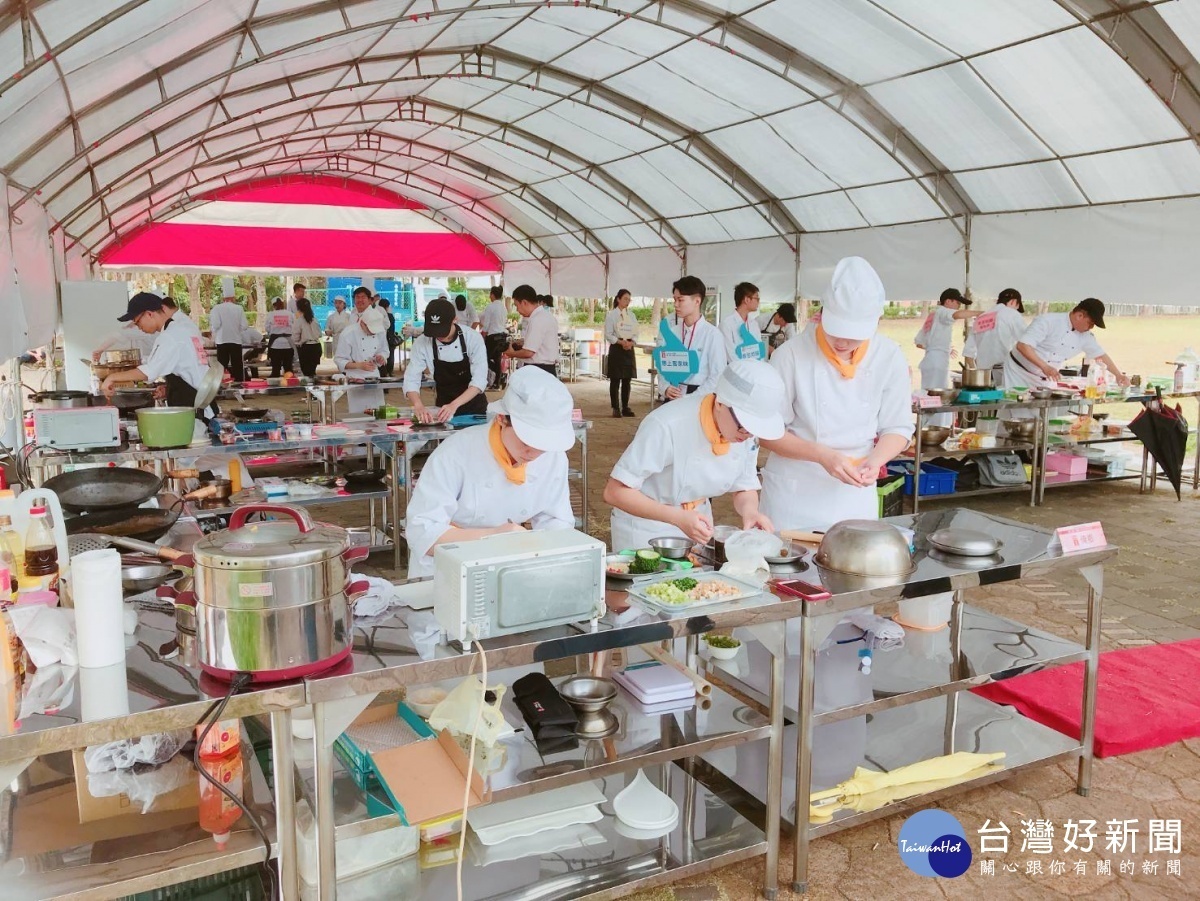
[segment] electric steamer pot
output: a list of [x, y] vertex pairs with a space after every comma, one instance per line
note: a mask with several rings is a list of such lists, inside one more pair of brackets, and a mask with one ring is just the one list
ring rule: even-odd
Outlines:
[[[299, 678], [329, 669], [349, 655], [353, 643], [352, 604], [368, 587], [366, 581], [351, 582], [351, 564], [368, 556], [368, 548], [350, 548], [349, 532], [341, 527], [313, 522], [306, 511], [286, 505], [253, 504], [240, 507], [230, 517], [229, 528], [205, 536], [194, 545], [194, 593], [159, 589], [160, 596], [173, 598], [176, 604], [195, 606], [199, 664], [205, 672], [228, 681], [240, 673], [250, 673], [254, 681], [267, 682]], [[288, 518], [246, 523], [254, 513], [270, 513]]]

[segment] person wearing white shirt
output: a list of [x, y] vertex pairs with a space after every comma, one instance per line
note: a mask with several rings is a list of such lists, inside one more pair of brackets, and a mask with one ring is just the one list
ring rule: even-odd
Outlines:
[[632, 417], [636, 414], [629, 407], [632, 379], [636, 378], [634, 342], [637, 328], [636, 318], [628, 310], [632, 294], [626, 289], [620, 289], [614, 298], [613, 307], [605, 317], [603, 332], [605, 341], [609, 346], [607, 360], [607, 373], [610, 384], [610, 398], [613, 418]]
[[767, 344], [768, 356], [797, 333], [795, 304], [791, 303], [783, 303], [772, 313], [763, 314], [758, 317], [758, 321], [763, 337]]
[[228, 370], [234, 382], [241, 382], [243, 378], [241, 335], [248, 324], [245, 312], [233, 294], [229, 293], [210, 311], [209, 318], [212, 339], [216, 347], [218, 361]]
[[[955, 289], [948, 288], [940, 294], [939, 305], [926, 318], [914, 339], [916, 346], [925, 350], [925, 354], [919, 366], [922, 391], [950, 387], [949, 369], [954, 322], [976, 316], [980, 312], [967, 309], [972, 302]], [[952, 413], [941, 413], [929, 417], [930, 426], [950, 426], [953, 419]]]
[[718, 328], [724, 338], [727, 356], [730, 361], [741, 359], [765, 359], [767, 355], [760, 326], [756, 314], [760, 304], [760, 293], [756, 286], [748, 282], [743, 282], [736, 285], [734, 289], [735, 308], [732, 314], [723, 317], [718, 324]]
[[349, 311], [344, 297], [337, 295], [333, 302], [335, 309], [327, 317], [326, 321], [325, 334], [331, 338], [331, 351], [336, 348], [338, 339], [342, 331], [353, 322], [353, 314]]
[[306, 285], [299, 283], [293, 284], [292, 296], [288, 298], [286, 305], [288, 312], [295, 314], [298, 308], [297, 304], [300, 299], [306, 298]]
[[500, 386], [502, 381], [501, 362], [502, 356], [508, 345], [508, 308], [503, 300], [503, 286], [493, 286], [490, 290], [491, 300], [480, 316], [480, 327], [484, 337], [492, 385]]
[[[969, 338], [973, 346], [964, 348], [964, 356], [968, 356], [969, 348], [976, 368], [989, 369], [998, 366], [1002, 367], [1028, 325], [1023, 316], [1024, 310], [1021, 294], [1015, 289], [1009, 288], [1000, 292], [995, 308], [973, 320]], [[1003, 384], [1002, 374], [996, 383]]]
[[[697, 276], [684, 276], [673, 284], [674, 314], [664, 323], [687, 349], [695, 351], [699, 359], [698, 369], [679, 386], [672, 385], [665, 379], [660, 378], [657, 389], [661, 399], [672, 400], [697, 392], [707, 394], [715, 390], [717, 379], [728, 363], [724, 339], [720, 332], [701, 316], [701, 306], [707, 288]], [[661, 346], [665, 343], [660, 333], [655, 342]]]
[[1096, 298], [1088, 298], [1080, 302], [1070, 313], [1049, 313], [1036, 317], [1020, 337], [1005, 364], [1005, 382], [1007, 386], [1045, 387], [1057, 384], [1061, 365], [1081, 353], [1088, 360], [1097, 359], [1103, 362], [1116, 377], [1119, 385], [1129, 385], [1129, 380], [1097, 341], [1092, 332], [1093, 328], [1104, 328], [1104, 304]]
[[[360, 314], [355, 325], [344, 330], [341, 334], [335, 356], [337, 368], [351, 379], [374, 380], [378, 378], [380, 366], [386, 361], [388, 350], [385, 334], [387, 319], [383, 311], [369, 306], [369, 292], [368, 305]], [[352, 413], [363, 413], [367, 408], [383, 405], [384, 393], [382, 388], [376, 386], [369, 388], [350, 388], [347, 394], [348, 403]]]
[[489, 406], [489, 413], [496, 414], [490, 423], [459, 431], [441, 443], [429, 456], [407, 509], [406, 537], [410, 548], [408, 579], [434, 574], [434, 551], [439, 544], [474, 540], [527, 527], [536, 530], [573, 529], [574, 516], [570, 501], [566, 452], [575, 444], [572, 420], [573, 398], [559, 380], [531, 365], [514, 372], [504, 397]]
[[[194, 408], [199, 383], [209, 369], [209, 361], [199, 329], [186, 315], [177, 315], [177, 310], [165, 306], [163, 298], [148, 292], [140, 292], [130, 299], [126, 313], [117, 321], [132, 322], [145, 333], [157, 333], [158, 337], [151, 355], [136, 368], [113, 373], [106, 377], [101, 386], [102, 393], [110, 397], [118, 385], [129, 382], [164, 380], [166, 384], [166, 399], [169, 406]], [[197, 417], [216, 415], [217, 408], [211, 405], [203, 411], [197, 411]]]
[[[456, 415], [483, 414], [487, 413], [486, 389], [488, 368], [483, 338], [475, 330], [462, 327], [455, 318], [455, 309], [448, 301], [435, 300], [426, 307], [424, 334], [414, 341], [411, 357], [404, 375], [403, 388], [414, 409], [414, 418], [420, 422], [447, 422]], [[439, 409], [436, 416], [427, 409], [421, 399], [421, 381], [426, 370], [432, 374], [435, 387], [435, 402]]]
[[770, 360], [784, 381], [788, 433], [777, 441], [762, 442], [771, 453], [763, 469], [763, 510], [779, 529], [824, 530], [840, 520], [878, 518], [877, 470], [906, 448], [914, 432], [908, 366], [899, 345], [876, 332], [886, 301], [883, 286], [873, 268], [862, 258], [850, 257], [839, 261], [825, 296], [821, 323], [783, 345]]
[[455, 297], [454, 305], [456, 310], [456, 321], [459, 326], [465, 329], [478, 329], [479, 317], [474, 306], [470, 303], [465, 295], [460, 294]]
[[508, 358], [524, 360], [526, 364], [536, 366], [551, 375], [557, 375], [557, 363], [559, 355], [559, 342], [557, 322], [552, 312], [541, 303], [531, 285], [520, 285], [513, 292], [512, 296], [517, 309], [524, 321], [523, 346], [519, 349], [510, 348], [503, 353]]
[[754, 438], [777, 439], [784, 435], [783, 407], [784, 387], [781, 378], [766, 361], [735, 360], [721, 373], [714, 394], [694, 394], [658, 408], [648, 415], [614, 467], [604, 492], [604, 500], [612, 506], [611, 521], [612, 548], [619, 550], [644, 548], [655, 537], [686, 537], [701, 544], [713, 536], [713, 519], [710, 499], [730, 493], [743, 529], [774, 530], [771, 520], [759, 511], [758, 445]]
[[276, 299], [273, 310], [267, 316], [266, 328], [268, 347], [268, 355], [271, 365], [271, 378], [279, 378], [284, 371], [291, 371], [294, 352], [292, 341], [292, 330], [294, 314], [287, 310], [283, 301]]

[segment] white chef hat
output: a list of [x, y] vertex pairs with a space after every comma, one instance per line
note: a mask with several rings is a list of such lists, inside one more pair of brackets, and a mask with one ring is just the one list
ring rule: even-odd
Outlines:
[[384, 331], [387, 325], [387, 321], [386, 314], [380, 309], [373, 307], [368, 307], [360, 316], [360, 321], [372, 335], [377, 335]]
[[782, 413], [785, 403], [785, 385], [773, 366], [761, 360], [736, 360], [728, 365], [718, 380], [715, 391], [717, 401], [733, 410], [737, 420], [752, 436], [767, 440], [774, 440], [783, 436], [785, 429]]
[[879, 276], [867, 261], [860, 257], [853, 256], [841, 259], [836, 266], [829, 286], [822, 298], [821, 325], [828, 336], [854, 340], [870, 339], [875, 333], [886, 303], [885, 291]]
[[548, 452], [569, 450], [576, 442], [572, 422], [573, 400], [568, 390], [558, 379], [536, 366], [527, 365], [520, 368], [509, 377], [508, 386], [502, 398], [488, 405], [489, 413], [507, 415], [519, 439], [534, 449]]

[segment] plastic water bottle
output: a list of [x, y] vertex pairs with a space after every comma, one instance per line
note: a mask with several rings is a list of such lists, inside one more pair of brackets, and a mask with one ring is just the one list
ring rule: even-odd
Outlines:
[[1183, 363], [1177, 363], [1173, 377], [1173, 393], [1182, 393], [1185, 382], [1185, 373], [1186, 365]]

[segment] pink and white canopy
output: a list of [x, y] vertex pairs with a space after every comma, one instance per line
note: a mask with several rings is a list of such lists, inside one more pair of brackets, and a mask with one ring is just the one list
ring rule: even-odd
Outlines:
[[474, 237], [450, 229], [425, 207], [388, 190], [348, 179], [310, 174], [278, 177], [210, 192], [169, 221], [150, 223], [106, 247], [99, 260], [106, 268], [255, 272], [302, 271], [306, 272], [455, 273], [500, 271], [500, 261]]

